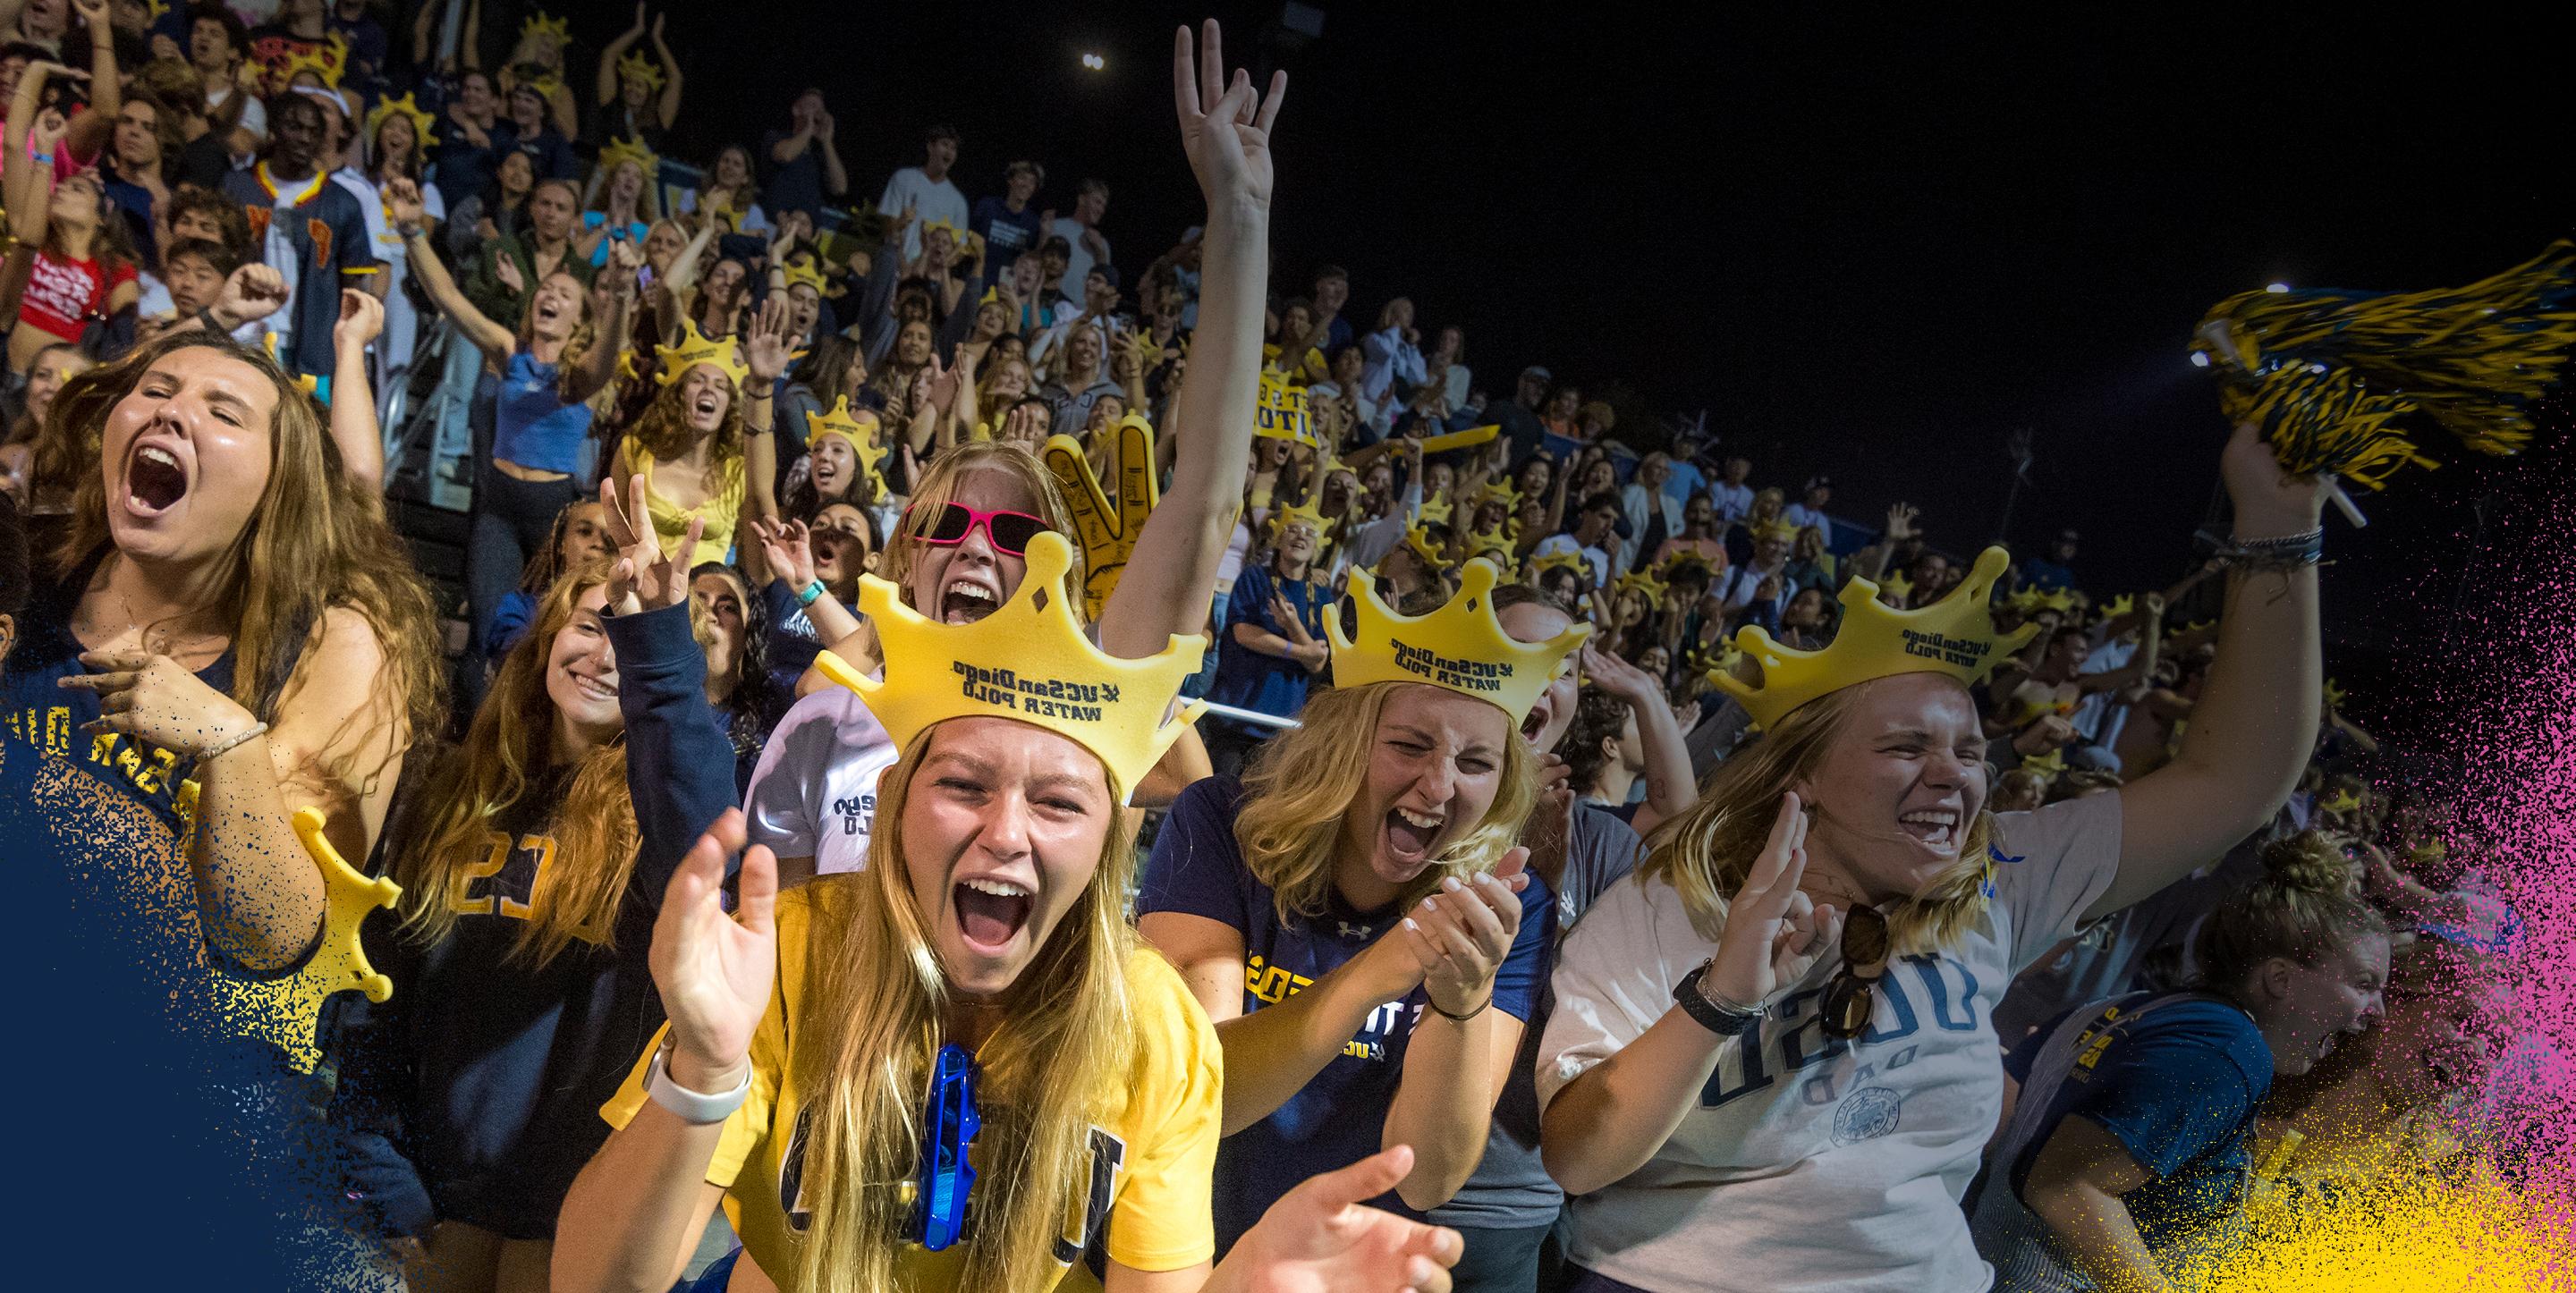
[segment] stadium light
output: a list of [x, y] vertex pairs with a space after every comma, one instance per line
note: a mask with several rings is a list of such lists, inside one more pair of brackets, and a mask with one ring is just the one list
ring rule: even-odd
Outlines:
[[2277, 294], [2287, 294], [2291, 289], [2288, 284], [2281, 282], [2271, 282], [2265, 289], [2268, 293]]
[[1081, 62], [1084, 67], [1091, 70], [1098, 71], [1105, 69], [1105, 60], [1099, 53], [1086, 52], [1081, 55]]

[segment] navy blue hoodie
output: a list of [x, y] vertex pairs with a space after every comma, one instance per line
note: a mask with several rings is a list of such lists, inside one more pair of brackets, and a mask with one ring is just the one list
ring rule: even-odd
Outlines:
[[333, 1117], [342, 1125], [350, 1190], [364, 1198], [388, 1231], [418, 1234], [433, 1220], [464, 1220], [512, 1238], [550, 1238], [568, 1185], [610, 1132], [597, 1110], [613, 1095], [665, 1018], [648, 970], [651, 933], [668, 882], [685, 850], [734, 799], [731, 740], [704, 696], [705, 662], [684, 606], [604, 621], [618, 664], [631, 796], [642, 836], [640, 853], [615, 918], [613, 945], [574, 944], [539, 970], [511, 957], [531, 895], [554, 846], [547, 832], [562, 785], [528, 795], [496, 822], [495, 841], [508, 840], [497, 871], [468, 880], [467, 904], [446, 938], [425, 948], [390, 932], [370, 940], [371, 956], [396, 984], [387, 1004], [344, 1010], [339, 1034], [346, 1052]]

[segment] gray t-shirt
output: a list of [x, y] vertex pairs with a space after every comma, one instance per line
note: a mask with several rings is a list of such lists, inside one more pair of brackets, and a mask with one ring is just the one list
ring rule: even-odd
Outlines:
[[[1471, 1179], [1450, 1202], [1428, 1214], [1435, 1223], [1455, 1227], [1489, 1229], [1524, 1229], [1552, 1224], [1561, 1208], [1564, 1193], [1546, 1173], [1539, 1151], [1539, 1112], [1533, 1075], [1551, 1001], [1543, 988], [1513, 1061], [1513, 1067], [1493, 1114], [1486, 1151]], [[1566, 864], [1557, 886], [1559, 940], [1605, 891], [1633, 870], [1642, 854], [1642, 838], [1625, 821], [1597, 805], [1577, 803], [1569, 836]]]
[[[2016, 970], [2064, 937], [2113, 880], [2121, 843], [2120, 797], [2106, 793], [1998, 819], [1996, 897], [1957, 945], [1935, 954], [1900, 957], [1880, 983], [1871, 1030], [1851, 1044], [1825, 1037], [1814, 1005], [1839, 965], [1830, 954], [1777, 1003], [1773, 1018], [1722, 1045], [1714, 1074], [1674, 1135], [1634, 1174], [1572, 1202], [1572, 1260], [1589, 1270], [1656, 1293], [1753, 1288], [1791, 1293], [1958, 1292], [1987, 1289], [1992, 1271], [1976, 1252], [1958, 1204], [2000, 1111], [2001, 1070], [1991, 1011]], [[1696, 931], [1671, 885], [1633, 875], [1610, 889], [1563, 942], [1552, 983], [1557, 1005], [1543, 1038], [1535, 1082], [1542, 1107], [1570, 1082], [1626, 1045], [1672, 1009], [1673, 986], [1715, 952], [1715, 942]]]

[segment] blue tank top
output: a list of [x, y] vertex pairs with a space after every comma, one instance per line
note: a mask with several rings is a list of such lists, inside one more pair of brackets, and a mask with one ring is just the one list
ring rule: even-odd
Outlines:
[[[114, 731], [86, 732], [81, 726], [100, 717], [100, 700], [92, 690], [59, 688], [56, 679], [92, 672], [78, 659], [83, 648], [69, 628], [73, 610], [97, 563], [94, 556], [59, 586], [42, 591], [28, 608], [22, 637], [0, 673], [0, 723], [8, 735], [62, 759], [145, 806], [183, 839], [188, 838], [197, 792], [196, 782], [186, 779], [192, 768], [176, 753]], [[229, 694], [234, 680], [236, 653], [229, 646], [220, 658], [194, 676], [216, 691]]]
[[494, 456], [530, 469], [575, 474], [580, 466], [580, 452], [588, 434], [593, 414], [587, 404], [564, 402], [559, 393], [559, 365], [536, 363], [525, 349], [513, 353], [496, 391]]

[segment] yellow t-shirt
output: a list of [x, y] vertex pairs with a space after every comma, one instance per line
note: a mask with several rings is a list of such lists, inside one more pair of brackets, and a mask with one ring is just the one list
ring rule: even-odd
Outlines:
[[691, 565], [727, 562], [746, 494], [744, 460], [737, 457], [724, 465], [722, 488], [695, 508], [681, 509], [653, 487], [656, 459], [640, 440], [630, 435], [622, 441], [633, 469], [646, 478], [647, 509], [664, 550], [675, 548], [685, 537], [689, 520], [703, 513], [706, 519]]
[[[1177, 973], [1157, 953], [1139, 947], [1126, 966], [1141, 1040], [1130, 1072], [1104, 1076], [1101, 1109], [1094, 1124], [1093, 1153], [1110, 1158], [1105, 1247], [1110, 1259], [1147, 1272], [1182, 1269], [1213, 1258], [1212, 1169], [1221, 1129], [1221, 1049], [1211, 1025]], [[792, 1287], [803, 1220], [790, 1220], [779, 1196], [802, 1107], [789, 1062], [803, 1011], [810, 895], [814, 886], [858, 881], [830, 876], [781, 894], [778, 899], [779, 971], [770, 1008], [755, 1032], [749, 1058], [754, 1069], [748, 1098], [726, 1123], [705, 1180], [726, 1190], [725, 1211], [754, 1263], [785, 1290]], [[902, 1286], [916, 1291], [957, 1289], [966, 1249], [962, 1243], [939, 1253], [908, 1247], [900, 1269]], [[662, 1041], [658, 1034], [601, 1116], [622, 1129], [648, 1098], [643, 1089], [647, 1065]], [[1098, 1287], [1084, 1268], [1071, 1264], [1061, 1290]], [[1086, 1210], [1085, 1231], [1099, 1224], [1104, 1202], [1096, 1198]], [[1065, 1236], [1077, 1252], [1090, 1236]]]

